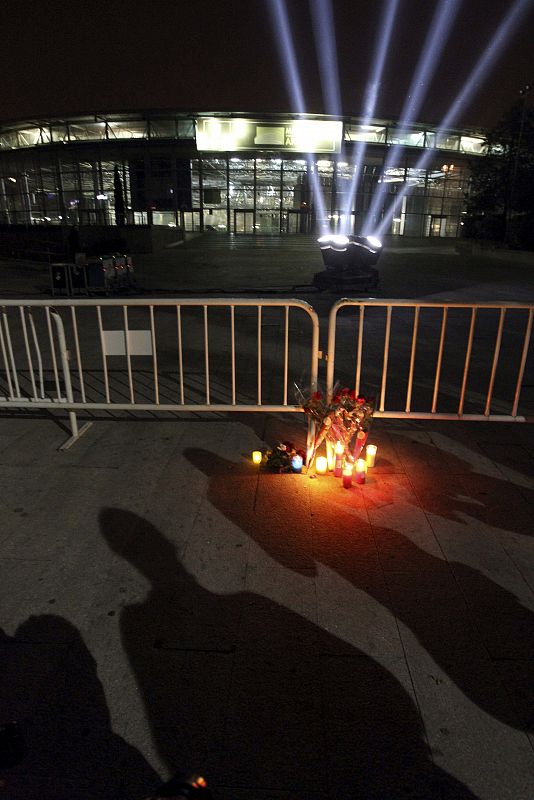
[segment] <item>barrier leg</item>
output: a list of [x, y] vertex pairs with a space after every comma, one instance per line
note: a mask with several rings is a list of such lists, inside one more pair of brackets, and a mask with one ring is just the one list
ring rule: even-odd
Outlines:
[[71, 426], [72, 436], [63, 443], [59, 448], [60, 451], [66, 451], [90, 428], [93, 423], [91, 421], [86, 423], [80, 428], [78, 428], [76, 415], [75, 412], [69, 412], [69, 417]]
[[315, 422], [311, 419], [309, 419], [308, 424], [307, 440], [306, 457], [306, 467], [310, 467], [313, 456], [313, 448], [315, 440]]
[[[69, 356], [67, 348], [63, 323], [59, 314], [53, 310], [52, 315], [55, 322], [57, 330], [59, 347], [61, 358], [66, 397], [68, 402], [72, 403], [74, 400], [68, 360]], [[72, 434], [66, 442], [60, 446], [59, 450], [64, 451], [69, 449], [88, 429], [92, 424], [92, 422], [86, 422], [79, 430], [75, 411], [69, 411], [69, 418]]]

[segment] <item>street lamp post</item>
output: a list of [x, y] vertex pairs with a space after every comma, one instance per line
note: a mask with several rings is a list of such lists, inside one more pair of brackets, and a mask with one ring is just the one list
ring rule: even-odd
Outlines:
[[520, 89], [519, 93], [522, 99], [519, 133], [517, 139], [513, 170], [510, 184], [509, 199], [506, 217], [505, 234], [505, 242], [510, 245], [511, 233], [512, 212], [514, 199], [515, 187], [518, 169], [521, 146], [523, 134], [526, 108], [526, 100], [528, 95], [532, 89], [531, 85], [527, 84]]

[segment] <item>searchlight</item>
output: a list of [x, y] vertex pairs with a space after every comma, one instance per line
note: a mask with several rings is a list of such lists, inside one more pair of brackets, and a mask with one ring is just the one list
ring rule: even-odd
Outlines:
[[374, 236], [365, 237], [352, 234], [344, 235], [322, 235], [317, 241], [320, 247], [325, 270], [314, 275], [313, 284], [321, 291], [326, 289], [342, 291], [368, 291], [377, 287], [379, 282], [379, 274], [375, 266], [379, 259], [382, 249], [381, 242]]
[[322, 249], [327, 249], [331, 248], [338, 251], [345, 251], [349, 244], [349, 237], [345, 235], [322, 235], [317, 241]]
[[382, 243], [377, 237], [373, 236], [366, 236], [364, 237], [371, 247], [376, 251], [376, 250], [380, 250], [382, 247]]

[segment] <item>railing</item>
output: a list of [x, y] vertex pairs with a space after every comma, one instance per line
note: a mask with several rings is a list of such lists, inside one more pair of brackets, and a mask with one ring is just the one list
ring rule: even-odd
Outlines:
[[[293, 380], [317, 387], [319, 357], [319, 319], [313, 308], [304, 301], [275, 299], [85, 299], [72, 300], [0, 300], [0, 408], [62, 409], [68, 411], [72, 434], [62, 449], [69, 447], [91, 423], [78, 429], [77, 412], [302, 412], [302, 407], [289, 401]], [[359, 393], [377, 395], [376, 417], [392, 418], [511, 421], [527, 421], [530, 410], [520, 409], [521, 391], [529, 355], [534, 305], [514, 303], [440, 303], [391, 300], [343, 300], [334, 305], [329, 315], [326, 381], [327, 397], [332, 398], [336, 373]], [[309, 424], [308, 443], [315, 432]]]
[[[0, 408], [21, 407], [66, 409], [70, 415], [72, 436], [62, 449], [70, 446], [87, 427], [77, 430], [76, 411], [257, 412], [302, 412], [302, 408], [289, 401], [290, 377], [301, 377], [303, 363], [309, 370], [305, 380], [316, 386], [318, 367], [319, 324], [316, 312], [305, 301], [269, 299], [132, 299], [23, 300], [1, 301], [0, 346], [7, 394], [2, 398], [0, 385]], [[302, 329], [302, 317], [310, 319], [307, 332]], [[263, 327], [270, 325], [272, 334], [266, 338]], [[301, 319], [295, 326], [296, 311]]]
[[[525, 417], [518, 414], [521, 389], [531, 339], [534, 305], [518, 303], [478, 303], [422, 302], [406, 300], [358, 300], [342, 299], [330, 310], [328, 334], [327, 395], [333, 397], [337, 349], [340, 327], [343, 337], [343, 373], [353, 372], [355, 392], [369, 394], [371, 388], [376, 388], [377, 400], [375, 416], [389, 418], [512, 421], [525, 421]], [[341, 326], [338, 316], [343, 309], [356, 309], [357, 318]], [[395, 385], [391, 387], [391, 374], [395, 373]], [[349, 365], [347, 356], [350, 352], [354, 357]], [[497, 382], [500, 396], [495, 400]], [[372, 350], [372, 359], [364, 358]]]

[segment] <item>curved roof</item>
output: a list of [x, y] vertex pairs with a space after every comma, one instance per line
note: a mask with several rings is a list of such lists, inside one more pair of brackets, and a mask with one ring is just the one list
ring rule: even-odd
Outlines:
[[[308, 138], [301, 136], [296, 145], [289, 148], [303, 152], [339, 152], [339, 147], [317, 147], [318, 131], [338, 126], [337, 138], [341, 141], [458, 151], [475, 155], [484, 154], [484, 133], [478, 129], [441, 129], [435, 125], [415, 123], [406, 128], [399, 127], [398, 121], [379, 119], [370, 120], [359, 117], [335, 117], [317, 114], [221, 112], [207, 111], [153, 111], [89, 113], [0, 123], [0, 151], [51, 145], [55, 143], [90, 142], [143, 139], [150, 140], [172, 139], [196, 141], [199, 150], [216, 150], [253, 149], [260, 146], [266, 149], [287, 148], [287, 131], [306, 128], [317, 135]], [[242, 133], [247, 125], [255, 126], [263, 132], [262, 137], [255, 136], [239, 142], [238, 130]], [[217, 138], [215, 131], [225, 124], [225, 138]]]

